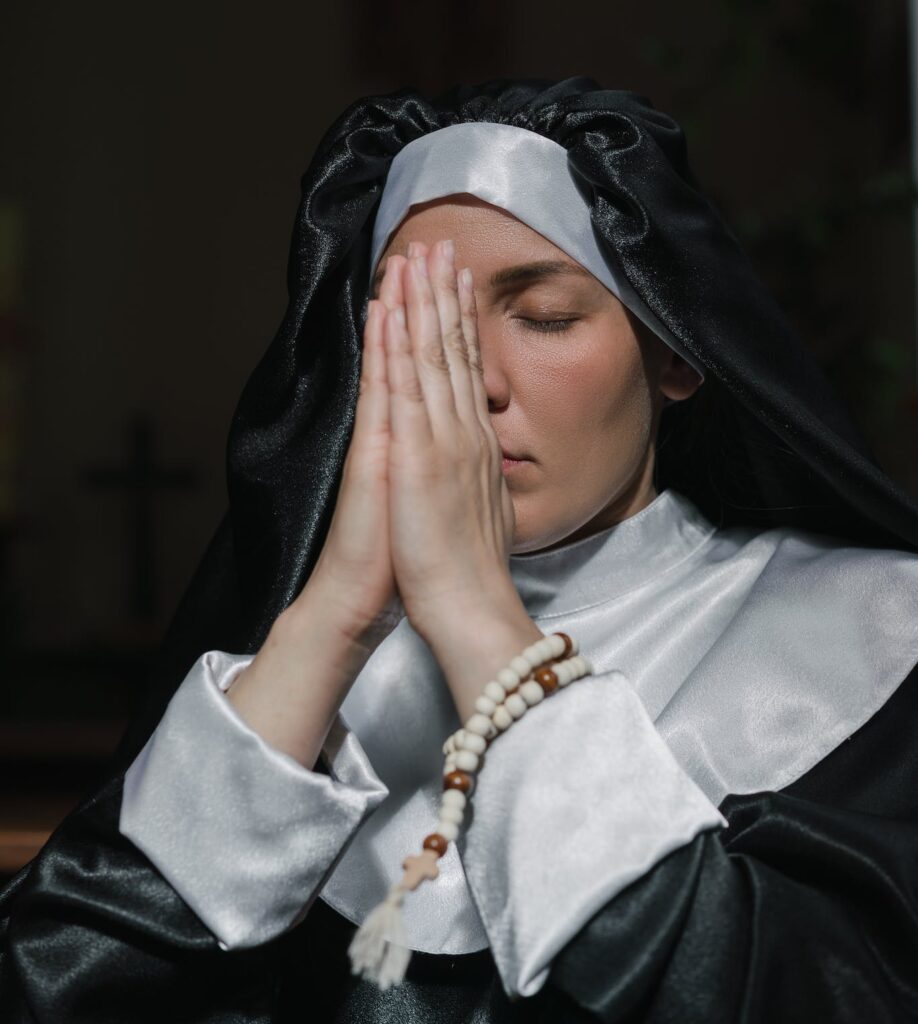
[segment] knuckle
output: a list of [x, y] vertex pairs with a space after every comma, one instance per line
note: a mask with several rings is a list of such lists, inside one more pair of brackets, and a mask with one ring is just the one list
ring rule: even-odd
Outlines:
[[398, 383], [395, 388], [400, 396], [412, 402], [423, 403], [424, 400], [422, 388], [420, 382], [415, 375]]
[[474, 345], [468, 346], [468, 362], [471, 369], [478, 375], [483, 377], [483, 364], [479, 349]]
[[461, 356], [463, 360], [468, 361], [469, 356], [464, 334], [460, 325], [452, 325], [444, 332], [444, 346], [447, 346]]
[[437, 342], [432, 340], [428, 340], [421, 345], [420, 352], [420, 356], [422, 363], [426, 366], [439, 371], [448, 371], [449, 369], [445, 351], [442, 345]]

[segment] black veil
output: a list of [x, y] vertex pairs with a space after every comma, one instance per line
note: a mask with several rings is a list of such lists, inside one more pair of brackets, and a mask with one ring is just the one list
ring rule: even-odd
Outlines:
[[304, 176], [288, 262], [288, 307], [276, 335], [246, 383], [231, 423], [227, 451], [228, 505], [150, 668], [146, 697], [113, 759], [109, 774], [122, 773], [140, 750], [193, 662], [205, 651], [256, 652], [277, 616], [298, 595], [317, 561], [331, 518], [355, 415], [374, 218], [390, 163], [402, 147], [423, 134], [465, 120], [507, 123], [541, 133], [567, 148], [572, 169], [588, 197], [596, 235], [617, 276], [641, 309], [641, 320], [663, 337], [669, 332], [708, 369], [705, 382], [693, 397], [665, 408], [658, 441], [657, 487], [672, 486], [688, 496], [717, 524], [792, 525], [832, 534], [850, 543], [918, 551], [918, 508], [878, 466], [844, 406], [765, 288], [732, 232], [696, 186], [680, 125], [635, 92], [603, 89], [591, 78], [498, 80], [452, 89], [431, 100], [410, 88], [357, 100], [326, 131]]

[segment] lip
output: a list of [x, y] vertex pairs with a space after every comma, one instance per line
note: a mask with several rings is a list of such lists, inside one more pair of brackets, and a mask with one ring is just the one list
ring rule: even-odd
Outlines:
[[518, 462], [525, 461], [529, 461], [527, 457], [514, 454], [504, 450], [502, 450], [502, 458], [506, 461]]
[[514, 459], [504, 456], [502, 462], [502, 469], [504, 472], [515, 469], [530, 462], [528, 459]]

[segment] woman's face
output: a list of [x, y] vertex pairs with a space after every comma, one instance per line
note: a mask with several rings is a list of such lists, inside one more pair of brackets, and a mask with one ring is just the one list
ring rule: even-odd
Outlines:
[[520, 555], [580, 539], [635, 514], [657, 497], [653, 485], [654, 443], [664, 396], [678, 401], [693, 393], [700, 381], [693, 368], [641, 324], [602, 283], [551, 242], [507, 212], [463, 192], [415, 206], [400, 224], [379, 260], [375, 297], [388, 254], [406, 255], [409, 241], [424, 242], [430, 250], [440, 239], [454, 240], [457, 268], [471, 267], [478, 311], [478, 330], [491, 422], [503, 449], [529, 460], [504, 471], [514, 506], [516, 524], [511, 552]]

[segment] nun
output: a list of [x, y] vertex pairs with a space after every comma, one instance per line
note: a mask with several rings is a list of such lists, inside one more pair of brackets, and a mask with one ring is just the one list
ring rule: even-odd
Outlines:
[[645, 97], [578, 77], [561, 80], [494, 80], [427, 99], [411, 89], [356, 100], [327, 130], [304, 177], [288, 265], [289, 303], [280, 328], [247, 382], [231, 424], [227, 454], [228, 505], [150, 669], [145, 698], [105, 776], [1, 893], [0, 1022], [385, 1022], [915, 1020], [918, 1006], [918, 507], [884, 472], [690, 170], [683, 131]]

